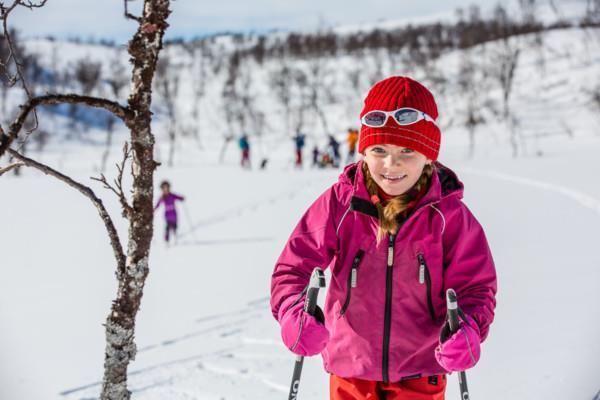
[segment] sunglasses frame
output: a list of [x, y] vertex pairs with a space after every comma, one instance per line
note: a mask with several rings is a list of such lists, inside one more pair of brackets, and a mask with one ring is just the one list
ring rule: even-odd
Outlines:
[[[366, 113], [361, 119], [362, 124], [368, 127], [375, 128], [379, 128], [384, 127], [387, 123], [390, 115], [396, 123], [401, 126], [411, 125], [416, 123], [424, 119], [425, 120], [430, 122], [437, 126], [434, 119], [430, 116], [424, 112], [414, 108], [408, 107], [403, 107], [392, 111], [372, 110]], [[417, 120], [409, 123], [401, 123], [395, 118], [395, 114], [399, 111], [403, 110], [408, 110], [417, 112]], [[384, 122], [380, 125], [374, 126], [366, 122], [366, 117], [370, 114], [375, 112], [379, 112], [386, 115]]]

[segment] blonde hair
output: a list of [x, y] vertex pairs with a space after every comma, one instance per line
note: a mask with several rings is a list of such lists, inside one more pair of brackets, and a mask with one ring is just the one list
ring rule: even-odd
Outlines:
[[[428, 185], [435, 167], [431, 164], [425, 164], [421, 175], [413, 187], [403, 194], [393, 197], [383, 206], [380, 201], [375, 204], [379, 217], [379, 227], [377, 235], [378, 244], [386, 234], [395, 234], [399, 226], [398, 216], [407, 211], [410, 202], [414, 199], [412, 188], [419, 192]], [[371, 196], [378, 195], [378, 185], [372, 177], [366, 163], [363, 163], [363, 169], [366, 187]]]

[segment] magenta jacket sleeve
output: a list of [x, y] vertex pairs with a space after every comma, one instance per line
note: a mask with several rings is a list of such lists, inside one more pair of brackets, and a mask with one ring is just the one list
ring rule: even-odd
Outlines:
[[312, 272], [317, 266], [324, 269], [328, 267], [335, 254], [337, 246], [337, 240], [335, 223], [337, 212], [339, 208], [335, 192], [335, 187], [331, 187], [318, 198], [305, 213], [293, 231], [276, 263], [272, 276], [271, 287], [271, 307], [273, 315], [277, 320], [279, 308], [285, 299], [291, 296], [298, 296], [308, 284]]
[[457, 294], [459, 307], [476, 321], [479, 327], [482, 341], [487, 337], [489, 326], [493, 321], [496, 302], [495, 297], [497, 286], [496, 271], [490, 250], [483, 230], [480, 224], [464, 204], [460, 201], [460, 206], [447, 218], [445, 230], [443, 235], [444, 255], [444, 294], [447, 288], [453, 288]]
[[155, 208], [154, 206], [154, 210], [155, 212], [163, 201], [163, 196], [161, 195], [156, 203]]

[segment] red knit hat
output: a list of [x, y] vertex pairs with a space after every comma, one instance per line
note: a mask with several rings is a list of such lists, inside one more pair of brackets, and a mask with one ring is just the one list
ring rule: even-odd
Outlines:
[[[438, 127], [433, 123], [423, 119], [413, 124], [401, 126], [390, 116], [384, 126], [375, 128], [361, 125], [359, 144], [359, 152], [363, 153], [367, 147], [376, 144], [392, 144], [410, 148], [421, 153], [431, 160], [437, 160], [440, 146], [441, 133]], [[392, 111], [404, 107], [414, 108], [427, 114], [435, 120], [438, 116], [438, 110], [432, 93], [420, 83], [407, 77], [395, 76], [383, 80], [377, 83], [372, 87], [364, 101], [364, 107], [360, 115], [361, 119], [367, 112], [375, 110], [386, 111]]]

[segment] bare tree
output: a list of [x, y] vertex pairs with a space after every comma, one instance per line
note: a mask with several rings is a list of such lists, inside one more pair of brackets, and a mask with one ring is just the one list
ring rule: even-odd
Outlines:
[[[152, 81], [165, 30], [168, 26], [166, 20], [169, 14], [170, 0], [145, 0], [141, 17], [125, 13], [139, 24], [137, 30], [129, 44], [128, 49], [133, 66], [131, 77], [131, 91], [126, 106], [106, 99], [73, 94], [56, 94], [34, 97], [27, 90], [28, 98], [6, 131], [0, 125], [0, 157], [7, 152], [22, 163], [59, 179], [79, 191], [91, 200], [98, 211], [107, 231], [117, 264], [116, 274], [118, 282], [117, 294], [105, 323], [106, 343], [103, 381], [101, 395], [102, 400], [118, 400], [129, 399], [131, 394], [127, 388], [127, 372], [129, 363], [136, 357], [136, 346], [134, 341], [135, 323], [149, 269], [148, 259], [153, 230], [153, 173], [158, 164], [153, 160], [154, 138], [151, 129], [151, 119]], [[20, 135], [26, 118], [37, 106], [63, 104], [64, 103], [85, 105], [107, 110], [123, 121], [130, 130], [131, 150], [126, 149], [117, 180], [118, 184], [115, 189], [123, 205], [123, 213], [130, 223], [126, 254], [114, 225], [101, 200], [88, 187], [49, 167], [22, 155], [11, 146]], [[9, 5], [0, 0], [0, 16], [3, 20], [6, 34], [7, 18], [12, 10], [19, 6], [31, 8], [44, 6], [46, 0], [34, 4], [29, 1], [16, 0]], [[133, 177], [131, 203], [126, 199], [121, 183], [124, 164], [131, 156], [131, 172]], [[19, 71], [19, 79], [24, 79]]]
[[[238, 51], [234, 51], [230, 57], [226, 80], [225, 80], [221, 94], [223, 103], [222, 109], [227, 126], [227, 130], [223, 136], [223, 145], [220, 152], [219, 162], [223, 164], [228, 146], [235, 137], [236, 130], [245, 134], [246, 128], [246, 123], [244, 114], [241, 109], [240, 102], [240, 95], [238, 91], [238, 84], [239, 70], [241, 57]], [[238, 126], [236, 129], [233, 122], [237, 122]]]
[[210, 61], [213, 57], [210, 49], [206, 41], [201, 41], [196, 44], [192, 43], [188, 44], [184, 44], [184, 48], [188, 51], [192, 59], [191, 63], [193, 96], [192, 111], [193, 126], [191, 127], [192, 135], [196, 140], [200, 148], [202, 148], [200, 137], [200, 100], [204, 97], [206, 90], [206, 86], [208, 78], [209, 66]]
[[256, 88], [251, 69], [249, 63], [252, 61], [248, 60], [240, 66], [239, 78], [238, 79], [239, 87], [238, 91], [241, 111], [244, 115], [244, 121], [246, 121], [246, 125], [254, 135], [260, 140], [264, 131], [266, 122], [264, 112], [261, 111], [258, 106]]
[[173, 166], [178, 126], [177, 128], [176, 108], [175, 105], [179, 89], [179, 72], [180, 68], [171, 61], [171, 58], [165, 55], [158, 62], [156, 69], [156, 88], [164, 103], [168, 120], [169, 154], [167, 164], [171, 167]]
[[75, 66], [74, 73], [74, 77], [79, 84], [81, 88], [84, 95], [90, 95], [95, 88], [99, 84], [101, 75], [101, 63], [92, 61], [85, 59], [79, 59]]
[[307, 74], [302, 70], [298, 68], [294, 68], [292, 72], [294, 87], [294, 92], [295, 104], [292, 108], [292, 117], [296, 120], [293, 122], [294, 132], [301, 132], [304, 128], [306, 115], [310, 108], [311, 93], [309, 87]]
[[[6, 28], [6, 34], [0, 35], [0, 86], [2, 102], [1, 112], [3, 117], [7, 114], [7, 98], [8, 90], [14, 87], [19, 80], [18, 71], [27, 75], [23, 68], [23, 64], [27, 58], [25, 51], [20, 41], [20, 36], [16, 30]], [[13, 60], [22, 60], [17, 64]]]
[[474, 59], [478, 58], [475, 53], [477, 49], [474, 48], [470, 49], [464, 49], [461, 54], [458, 76], [459, 97], [463, 103], [462, 107], [458, 110], [460, 115], [461, 121], [467, 130], [469, 138], [469, 146], [468, 157], [473, 158], [475, 154], [476, 144], [476, 131], [478, 126], [486, 122], [485, 111], [490, 105], [491, 100], [486, 96], [490, 88], [489, 82], [484, 69], [477, 65]]
[[596, 26], [596, 27], [600, 25], [600, 0], [586, 0], [586, 9], [583, 23], [587, 26]]
[[[81, 88], [81, 92], [85, 95], [91, 95], [94, 90], [96, 89], [100, 82], [101, 76], [101, 63], [85, 59], [79, 59], [75, 65], [73, 73], [74, 78]], [[80, 119], [86, 133], [89, 130], [90, 124], [89, 118], [84, 118]], [[82, 108], [74, 104], [70, 105], [74, 108], [74, 119], [79, 114], [78, 110]]]
[[307, 75], [308, 79], [309, 97], [309, 106], [316, 115], [321, 123], [324, 133], [327, 135], [331, 134], [328, 124], [327, 118], [323, 110], [324, 102], [325, 104], [324, 97], [329, 95], [332, 92], [328, 81], [331, 71], [326, 68], [324, 60], [320, 57], [314, 57], [309, 63], [309, 70]]
[[284, 129], [286, 135], [291, 135], [290, 125], [292, 93], [293, 77], [291, 68], [287, 64], [284, 58], [280, 57], [278, 68], [271, 72], [270, 77], [269, 84], [275, 95], [283, 107]]
[[495, 22], [499, 30], [501, 39], [495, 52], [491, 57], [490, 72], [499, 85], [502, 93], [502, 107], [501, 118], [507, 125], [510, 135], [509, 139], [511, 144], [513, 157], [517, 156], [519, 152], [519, 144], [520, 140], [518, 126], [518, 121], [511, 111], [510, 102], [513, 86], [515, 74], [521, 50], [518, 36], [510, 37], [511, 22], [506, 11], [502, 6], [498, 5], [495, 11]]
[[[114, 58], [110, 65], [110, 77], [105, 80], [110, 89], [110, 94], [116, 99], [118, 99], [123, 88], [130, 82], [126, 72], [125, 68], [120, 61], [120, 51], [116, 50]], [[112, 146], [112, 141], [114, 130], [115, 122], [117, 122], [113, 114], [106, 115], [105, 121], [107, 134], [106, 136], [105, 149], [102, 155], [100, 168], [99, 169], [102, 174], [106, 171], [106, 165], [110, 154], [110, 150]]]

